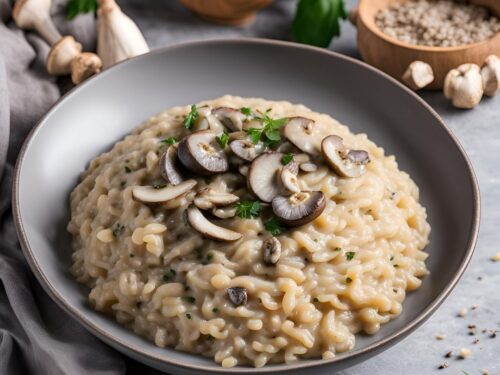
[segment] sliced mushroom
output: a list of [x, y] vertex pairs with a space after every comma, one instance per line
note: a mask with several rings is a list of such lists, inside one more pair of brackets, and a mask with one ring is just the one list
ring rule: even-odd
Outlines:
[[242, 287], [232, 287], [227, 289], [228, 296], [230, 301], [235, 305], [238, 306], [246, 304], [248, 299], [248, 294], [246, 289]]
[[217, 107], [212, 112], [216, 119], [217, 119], [225, 126], [232, 131], [241, 131], [243, 127], [243, 121], [248, 117], [242, 113], [237, 109], [226, 107]]
[[249, 161], [253, 161], [257, 156], [261, 154], [265, 151], [265, 147], [263, 143], [259, 142], [255, 145], [250, 139], [242, 139], [238, 140], [232, 141], [229, 145], [233, 153], [239, 157], [245, 160]]
[[159, 162], [160, 174], [165, 180], [169, 182], [173, 185], [178, 185], [184, 180], [180, 171], [177, 165], [177, 145], [171, 145], [167, 150], [161, 157]]
[[184, 166], [193, 172], [202, 175], [210, 175], [227, 171], [229, 166], [227, 157], [216, 140], [216, 133], [209, 131], [199, 131], [188, 136], [179, 144], [178, 153], [178, 157]]
[[234, 241], [238, 240], [242, 238], [242, 234], [216, 225], [210, 222], [202, 213], [196, 206], [191, 205], [186, 212], [186, 218], [188, 223], [196, 230], [205, 236], [216, 240], [225, 241]]
[[278, 196], [273, 199], [272, 204], [273, 212], [280, 221], [289, 226], [300, 226], [312, 221], [322, 213], [326, 205], [326, 200], [324, 194], [319, 191], [314, 191], [312, 192], [302, 192], [296, 193], [288, 197]]
[[300, 165], [300, 169], [305, 172], [309, 173], [310, 172], [315, 172], [317, 169], [318, 168], [316, 164], [308, 162], [304, 163], [301, 163]]
[[279, 172], [283, 166], [281, 161], [283, 156], [283, 154], [275, 152], [265, 152], [252, 161], [247, 175], [248, 189], [262, 201], [267, 202], [271, 202], [273, 198], [281, 193], [282, 187], [279, 178]]
[[276, 237], [271, 237], [264, 241], [262, 248], [263, 254], [263, 260], [265, 264], [271, 265], [275, 265], [279, 261], [281, 254], [281, 243]]
[[238, 170], [240, 174], [246, 177], [248, 173], [249, 167], [248, 165], [242, 165], [238, 167]]
[[221, 219], [226, 219], [234, 217], [236, 214], [236, 207], [232, 206], [231, 207], [215, 208], [212, 209], [212, 214], [217, 217]]
[[366, 164], [370, 162], [370, 157], [367, 151], [361, 150], [350, 150], [346, 148], [341, 137], [334, 135], [332, 135], [325, 138], [322, 143], [322, 153], [325, 160], [332, 169], [338, 174], [343, 177], [359, 177], [364, 173]]
[[321, 142], [323, 138], [329, 135], [330, 129], [325, 125], [307, 118], [301, 117], [291, 117], [283, 130], [284, 136], [297, 147], [301, 150], [311, 155], [320, 155], [321, 149]]
[[239, 197], [233, 194], [226, 192], [220, 192], [209, 188], [204, 188], [198, 195], [195, 199], [194, 203], [198, 208], [203, 209], [210, 209], [215, 207], [226, 206], [233, 203], [237, 202], [239, 199]]
[[299, 185], [297, 178], [297, 174], [295, 173], [291, 170], [288, 168], [284, 167], [281, 169], [280, 176], [281, 182], [286, 191], [290, 193], [297, 193], [301, 191]]
[[149, 186], [136, 186], [132, 187], [132, 195], [134, 199], [143, 203], [163, 203], [178, 197], [190, 191], [197, 183], [197, 181], [191, 179], [174, 186], [168, 186], [163, 188], [157, 189], [153, 187]]

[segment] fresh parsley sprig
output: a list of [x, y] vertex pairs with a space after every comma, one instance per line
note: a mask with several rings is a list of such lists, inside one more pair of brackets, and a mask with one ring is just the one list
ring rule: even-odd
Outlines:
[[192, 129], [191, 128], [193, 125], [195, 120], [198, 119], [199, 115], [196, 105], [193, 104], [191, 107], [189, 114], [186, 117], [183, 122], [183, 126], [188, 129]]
[[293, 160], [293, 154], [289, 153], [285, 153], [287, 154], [284, 154], [281, 160], [282, 164], [286, 166], [287, 165]]
[[73, 20], [78, 14], [91, 12], [95, 13], [97, 9], [97, 0], [70, 0], [67, 5], [66, 14], [68, 19]]
[[282, 234], [285, 230], [285, 229], [277, 219], [273, 217], [264, 223], [265, 229], [269, 232], [274, 236], [276, 236]]
[[259, 201], [255, 201], [243, 200], [245, 201], [241, 201], [236, 204], [236, 215], [240, 217], [240, 218], [247, 219], [259, 217], [260, 214], [262, 209], [261, 203]]
[[246, 130], [252, 142], [256, 144], [260, 141], [262, 141], [266, 147], [273, 147], [281, 141], [281, 137], [280, 133], [281, 127], [285, 125], [288, 121], [288, 118], [284, 118], [274, 119], [269, 116], [267, 112], [260, 116], [254, 116], [254, 120], [260, 121], [264, 124], [262, 128], [250, 128]]
[[225, 132], [223, 132], [220, 136], [216, 136], [216, 139], [221, 148], [224, 149], [227, 145], [229, 138], [228, 134]]
[[174, 137], [172, 136], [162, 140], [160, 142], [165, 144], [168, 145], [172, 145], [176, 143], [177, 143], [177, 139]]

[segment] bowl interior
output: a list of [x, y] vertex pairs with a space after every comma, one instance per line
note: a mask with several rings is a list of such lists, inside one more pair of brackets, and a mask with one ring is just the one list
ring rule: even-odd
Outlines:
[[[469, 164], [461, 149], [437, 116], [415, 95], [381, 73], [361, 63], [323, 50], [284, 43], [242, 40], [196, 43], [156, 51], [119, 65], [102, 73], [74, 90], [57, 104], [41, 122], [24, 146], [18, 165], [14, 201], [23, 247], [35, 274], [54, 299], [101, 338], [136, 358], [162, 369], [172, 369], [167, 362], [191, 365], [193, 374], [203, 370], [222, 371], [219, 366], [204, 358], [157, 347], [133, 334], [105, 316], [95, 312], [87, 305], [87, 290], [73, 280], [68, 271], [72, 250], [69, 236], [65, 229], [69, 214], [69, 194], [92, 158], [109, 149], [118, 140], [147, 118], [168, 107], [187, 104], [227, 94], [276, 100], [282, 99], [304, 104], [316, 111], [325, 112], [349, 126], [353, 132], [364, 132], [389, 154], [396, 154], [401, 169], [410, 173], [421, 189], [421, 201], [427, 208], [432, 231], [428, 248], [430, 276], [426, 277], [421, 288], [407, 297], [402, 315], [384, 327], [374, 336], [358, 336], [355, 351], [338, 355], [334, 369], [340, 369], [388, 347], [414, 328], [436, 308], [458, 279], [470, 257], [477, 233], [479, 204], [477, 186]], [[243, 368], [238, 371], [259, 373], [282, 370], [290, 373], [304, 366], [314, 365], [317, 371], [325, 371], [326, 361], [304, 361], [293, 367], [280, 365], [262, 369]]]

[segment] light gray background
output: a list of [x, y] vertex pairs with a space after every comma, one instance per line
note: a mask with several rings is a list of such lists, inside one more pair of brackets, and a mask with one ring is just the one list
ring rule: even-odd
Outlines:
[[[491, 374], [500, 374], [500, 333], [496, 339], [489, 338], [489, 333], [480, 333], [483, 328], [500, 330], [500, 262], [495, 263], [490, 260], [491, 256], [500, 250], [500, 95], [493, 99], [485, 98], [477, 109], [466, 111], [454, 109], [440, 92], [426, 92], [421, 95], [437, 110], [461, 141], [472, 161], [479, 181], [482, 199], [482, 222], [478, 244], [472, 262], [456, 289], [434, 316], [411, 336], [391, 349], [362, 364], [340, 373], [344, 375], [373, 374], [462, 374], [464, 370], [469, 374], [481, 374], [481, 369], [488, 369]], [[255, 23], [244, 27], [226, 27], [209, 24], [195, 17], [175, 1], [141, 0], [123, 0], [119, 3], [138, 23], [152, 48], [194, 40], [244, 36], [252, 36], [288, 40], [290, 24], [296, 2], [292, 0], [283, 0], [260, 12]], [[345, 21], [342, 25], [342, 37], [334, 41], [330, 48], [338, 52], [357, 57], [355, 28]], [[464, 360], [455, 358], [445, 359], [444, 354], [450, 350], [457, 353], [462, 346], [472, 350], [471, 358]], [[475, 324], [479, 327], [477, 336], [468, 335], [468, 324]], [[460, 308], [468, 308], [468, 314], [462, 318], [456, 317]], [[438, 370], [438, 366], [446, 360], [450, 363], [448, 369]], [[446, 333], [446, 339], [441, 341], [434, 339], [437, 333]], [[356, 0], [347, 0], [348, 9], [356, 4]], [[474, 303], [479, 307], [475, 310], [469, 309]], [[449, 248], [449, 255], [453, 258], [453, 249]], [[473, 344], [475, 337], [481, 341], [477, 344]]]

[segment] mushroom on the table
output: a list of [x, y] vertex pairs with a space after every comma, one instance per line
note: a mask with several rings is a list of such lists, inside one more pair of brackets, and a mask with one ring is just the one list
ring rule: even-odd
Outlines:
[[227, 156], [216, 140], [217, 134], [212, 131], [207, 130], [197, 132], [187, 136], [180, 142], [178, 150], [178, 156], [181, 162], [186, 168], [195, 173], [204, 176], [220, 173], [227, 171], [229, 166]]
[[277, 196], [272, 201], [272, 209], [278, 220], [289, 226], [300, 226], [312, 221], [318, 217], [322, 213], [326, 206], [326, 200], [324, 194], [319, 191], [314, 191], [308, 192], [304, 191], [287, 196]]
[[157, 188], [150, 186], [136, 186], [132, 187], [132, 195], [134, 199], [143, 203], [163, 203], [176, 198], [192, 190], [197, 183], [197, 180], [191, 179], [183, 182], [177, 185], [172, 185], [157, 189]]
[[180, 171], [177, 164], [177, 152], [178, 148], [177, 145], [171, 145], [167, 150], [161, 157], [159, 163], [160, 174], [165, 180], [169, 182], [173, 185], [178, 185], [184, 180]]
[[203, 235], [212, 239], [223, 241], [234, 241], [238, 240], [242, 238], [242, 234], [216, 225], [209, 221], [197, 207], [192, 205], [186, 210], [186, 218], [188, 223], [197, 231]]
[[367, 151], [361, 150], [349, 150], [344, 144], [342, 138], [336, 135], [331, 135], [323, 139], [321, 145], [322, 153], [325, 160], [332, 169], [338, 174], [343, 177], [359, 177], [364, 173], [366, 164], [370, 163], [370, 157]]

